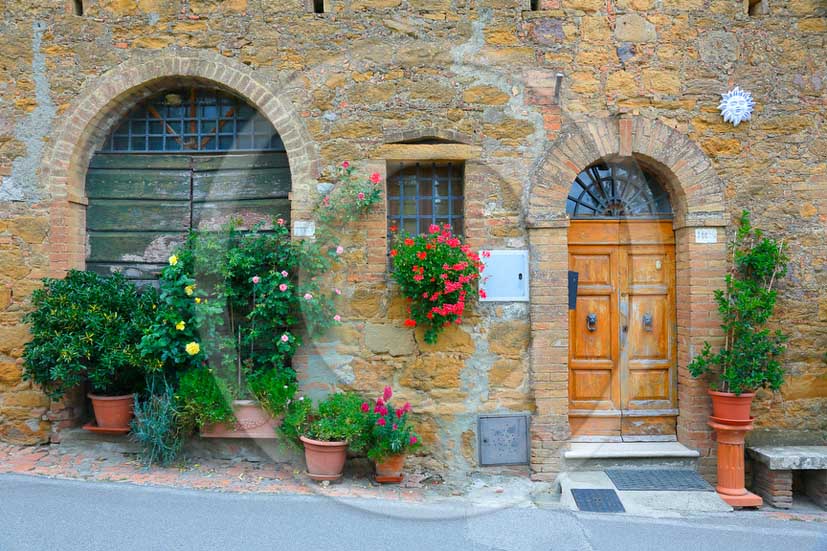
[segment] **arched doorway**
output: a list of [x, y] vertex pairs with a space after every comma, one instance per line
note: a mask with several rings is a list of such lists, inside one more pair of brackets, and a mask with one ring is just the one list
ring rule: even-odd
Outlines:
[[571, 184], [567, 198], [566, 209], [571, 221], [568, 230], [568, 269], [577, 280], [576, 295], [569, 307], [569, 422], [573, 439], [613, 441], [670, 440], [676, 439], [677, 399], [675, 277], [675, 244], [671, 207], [668, 194], [655, 175], [639, 165], [631, 156], [598, 162], [581, 171]]
[[287, 155], [281, 139], [270, 121], [240, 97], [211, 88], [192, 86], [163, 90], [134, 105], [117, 124], [92, 158], [86, 175], [87, 215], [87, 268], [105, 274], [118, 271], [137, 281], [153, 280], [173, 249], [190, 229], [219, 227], [231, 218], [240, 217], [246, 226], [277, 217], [290, 218], [291, 178]]

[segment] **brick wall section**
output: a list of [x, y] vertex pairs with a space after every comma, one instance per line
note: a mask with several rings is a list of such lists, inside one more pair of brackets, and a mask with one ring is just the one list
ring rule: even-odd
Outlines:
[[789, 470], [772, 470], [765, 464], [758, 462], [752, 462], [753, 476], [752, 490], [763, 498], [768, 505], [779, 508], [791, 508], [793, 499], [793, 471]]

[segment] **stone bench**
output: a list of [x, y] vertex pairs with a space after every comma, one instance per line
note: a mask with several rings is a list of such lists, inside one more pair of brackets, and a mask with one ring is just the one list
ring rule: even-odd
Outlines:
[[752, 490], [763, 497], [768, 504], [780, 508], [790, 508], [792, 504], [793, 490], [793, 471], [802, 471], [802, 479], [804, 491], [818, 506], [827, 509], [827, 446], [762, 446], [748, 448], [748, 453], [752, 460], [753, 472]]

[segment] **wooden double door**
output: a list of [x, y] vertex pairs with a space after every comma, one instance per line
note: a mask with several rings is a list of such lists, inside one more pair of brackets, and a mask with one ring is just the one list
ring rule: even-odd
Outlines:
[[671, 221], [625, 220], [575, 221], [569, 227], [569, 269], [578, 274], [575, 308], [569, 310], [569, 417], [573, 438], [583, 440], [629, 441], [674, 440], [677, 413], [676, 378], [676, 347], [674, 235]]

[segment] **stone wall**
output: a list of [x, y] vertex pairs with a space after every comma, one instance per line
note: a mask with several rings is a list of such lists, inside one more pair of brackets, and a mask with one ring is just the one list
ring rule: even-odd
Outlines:
[[[310, 198], [307, 177], [348, 158], [366, 170], [383, 169], [382, 144], [433, 137], [477, 145], [478, 157], [467, 160], [467, 235], [475, 248], [525, 248], [529, 242], [524, 222], [530, 188], [554, 143], [591, 120], [630, 117], [660, 122], [698, 145], [723, 185], [729, 214], [751, 209], [757, 224], [786, 237], [793, 259], [790, 276], [782, 285], [778, 324], [793, 335], [785, 361], [792, 375], [780, 394], [761, 394], [755, 408], [758, 431], [827, 433], [827, 295], [827, 236], [827, 140], [821, 130], [825, 98], [827, 7], [817, 0], [768, 1], [769, 14], [748, 16], [746, 4], [733, 0], [542, 0], [540, 11], [530, 11], [528, 0], [330, 0], [328, 14], [313, 14], [304, 0], [84, 0], [84, 16], [73, 15], [73, 2], [58, 0], [6, 0], [0, 28], [0, 323], [0, 438], [27, 441], [47, 439], [50, 424], [41, 420], [48, 403], [19, 380], [19, 354], [27, 332], [18, 322], [36, 278], [82, 263], [82, 189], [71, 190], [71, 179], [81, 179], [86, 167], [72, 156], [72, 145], [107, 133], [117, 112], [85, 113], [86, 106], [117, 104], [122, 111], [151, 85], [116, 93], [118, 82], [140, 82], [139, 62], [160, 65], [179, 56], [261, 101], [254, 85], [262, 84], [291, 115], [274, 115], [276, 128], [290, 119], [286, 138], [305, 141], [298, 155], [308, 170], [294, 177], [294, 201], [305, 209]], [[485, 305], [433, 348], [402, 326], [403, 306], [385, 276], [384, 212], [378, 212], [346, 236], [348, 270], [336, 275], [343, 290], [342, 314], [347, 322], [325, 342], [314, 343], [301, 358], [309, 393], [336, 385], [372, 391], [389, 381], [424, 414], [423, 430], [438, 462], [460, 469], [476, 465], [475, 420], [479, 411], [532, 412], [566, 396], [566, 379], [550, 374], [531, 380], [529, 305]], [[735, 127], [724, 123], [716, 110], [721, 93], [736, 85], [752, 92], [758, 102], [753, 120]], [[538, 453], [553, 474], [559, 452], [554, 447]], [[566, 343], [540, 343], [549, 355], [565, 353]], [[565, 73], [559, 104], [554, 97], [554, 74]], [[89, 122], [80, 132], [64, 122], [67, 115]], [[704, 309], [692, 315], [714, 321], [714, 311]], [[564, 262], [558, 255], [543, 259], [551, 267]], [[565, 357], [548, 359], [565, 368]], [[702, 270], [692, 278], [704, 286]]]

